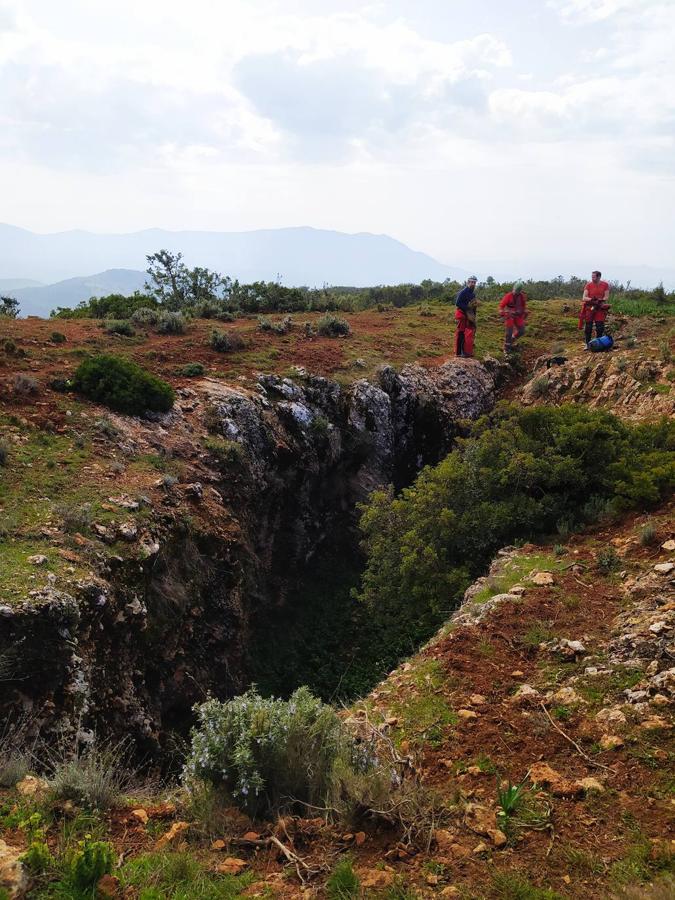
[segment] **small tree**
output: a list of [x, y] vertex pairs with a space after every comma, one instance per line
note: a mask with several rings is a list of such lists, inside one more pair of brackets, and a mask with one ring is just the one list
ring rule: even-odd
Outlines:
[[0, 317], [17, 318], [20, 310], [19, 301], [15, 298], [7, 296], [0, 296]]

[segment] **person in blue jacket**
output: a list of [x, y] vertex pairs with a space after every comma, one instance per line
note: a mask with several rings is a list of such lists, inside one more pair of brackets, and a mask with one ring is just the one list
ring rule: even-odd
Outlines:
[[475, 292], [477, 277], [472, 275], [467, 280], [466, 285], [458, 292], [455, 302], [456, 309], [455, 316], [457, 324], [455, 336], [455, 355], [461, 357], [472, 357], [473, 355], [476, 326], [476, 316], [475, 311], [477, 303]]

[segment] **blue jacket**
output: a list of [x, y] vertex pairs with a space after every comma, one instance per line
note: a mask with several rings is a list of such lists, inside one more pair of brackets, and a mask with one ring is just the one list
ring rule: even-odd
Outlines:
[[466, 313], [469, 304], [475, 297], [475, 290], [467, 285], [459, 291], [456, 297], [455, 304], [457, 308]]

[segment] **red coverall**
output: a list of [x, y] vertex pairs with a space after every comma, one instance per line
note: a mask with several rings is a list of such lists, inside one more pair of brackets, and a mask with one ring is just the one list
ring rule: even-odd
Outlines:
[[597, 337], [601, 337], [604, 333], [604, 325], [610, 305], [603, 301], [605, 293], [609, 291], [609, 286], [607, 282], [601, 280], [597, 282], [590, 282], [585, 285], [585, 292], [590, 299], [583, 301], [579, 319], [579, 329], [584, 328], [586, 345], [592, 340], [594, 322]]
[[455, 354], [458, 356], [472, 357], [474, 349], [475, 329], [475, 324], [469, 321], [468, 317], [459, 307], [455, 312], [455, 319], [457, 323], [455, 335]]
[[505, 294], [499, 305], [500, 313], [504, 317], [505, 325], [505, 351], [509, 351], [512, 348], [514, 336], [514, 327], [516, 330], [516, 338], [521, 337], [525, 331], [525, 324], [527, 316], [526, 295], [523, 291], [516, 293], [512, 291]]

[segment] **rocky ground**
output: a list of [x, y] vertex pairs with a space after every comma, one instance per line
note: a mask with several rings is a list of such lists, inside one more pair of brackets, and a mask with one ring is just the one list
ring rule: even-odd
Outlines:
[[[459, 897], [476, 900], [553, 900], [557, 897], [615, 898], [628, 886], [663, 882], [647, 897], [675, 896], [663, 879], [673, 873], [675, 617], [673, 506], [626, 518], [556, 544], [505, 549], [438, 636], [345, 714], [357, 730], [376, 728], [420, 795], [414, 827], [396, 828], [368, 819], [351, 833], [317, 819], [288, 818], [272, 825], [250, 822], [232, 809], [217, 827], [206, 829], [178, 791], [145, 791], [107, 815], [90, 817], [70, 805], [45, 814], [40, 781], [30, 779], [0, 794], [0, 886], [16, 897], [28, 882], [18, 858], [30, 840], [30, 815], [40, 815], [52, 851], [93, 835], [112, 841], [118, 854], [113, 877], [100, 886], [100, 896], [143, 897], [325, 896], [328, 875], [345, 855], [359, 878], [361, 894], [372, 898]], [[240, 593], [232, 578], [247, 551], [279, 590], [261, 549], [268, 539], [286, 487], [308, 485], [304, 510], [315, 509], [312, 480], [325, 485], [328, 471], [350, 488], [339, 503], [350, 504], [395, 470], [429, 426], [414, 397], [436, 404], [445, 431], [490, 405], [501, 367], [446, 362], [450, 330], [446, 313], [397, 310], [351, 317], [354, 337], [338, 341], [259, 335], [253, 322], [234, 325], [251, 345], [227, 359], [204, 347], [211, 323], [195, 323], [187, 336], [114, 337], [91, 322], [3, 322], [2, 337], [15, 346], [0, 352], [0, 426], [9, 464], [0, 469], [0, 592], [3, 633], [14, 627], [18, 609], [58, 603], [79, 584], [85, 651], [77, 650], [63, 621], [51, 630], [68, 653], [65, 671], [48, 669], [58, 655], [36, 617], [0, 664], [3, 691], [17, 662], [46, 666], [41, 690], [66, 685], [54, 699], [73, 715], [96, 696], [115, 718], [156, 738], [157, 716], [198, 700], [189, 678], [221, 664], [211, 642], [213, 621], [241, 624]], [[501, 391], [523, 403], [591, 402], [634, 420], [673, 414], [672, 336], [656, 321], [616, 321], [617, 352], [593, 356], [579, 348], [575, 322], [561, 304], [547, 304], [522, 351], [521, 375]], [[69, 376], [85, 349], [123, 352], [170, 380], [179, 393], [176, 408], [165, 420], [145, 421], [119, 416], [48, 387], [52, 378]], [[176, 563], [191, 555], [210, 578], [192, 585], [204, 602], [188, 603], [173, 591], [177, 580], [196, 577]], [[148, 595], [180, 611], [159, 634], [148, 628]], [[180, 543], [175, 528], [178, 521], [218, 534], [218, 543]], [[306, 535], [321, 531], [326, 520], [300, 516], [289, 506], [298, 523], [297, 558], [308, 551]], [[485, 315], [478, 351], [498, 351], [500, 328]], [[375, 381], [375, 362], [426, 363]], [[179, 366], [194, 359], [206, 364], [206, 377], [196, 381], [177, 374]], [[232, 449], [244, 435], [251, 468], [241, 472]], [[194, 653], [190, 666], [175, 657], [175, 646], [186, 636]], [[28, 897], [62, 897], [34, 879]], [[191, 866], [200, 888], [173, 889]], [[132, 660], [124, 655], [130, 634], [145, 635]], [[116, 578], [123, 586], [99, 611], [96, 605]], [[348, 442], [358, 432], [376, 436], [367, 449]], [[222, 671], [237, 657], [228, 632], [217, 637], [230, 650]], [[37, 388], [17, 392], [16, 375], [34, 378]], [[139, 588], [149, 571], [158, 577], [149, 595]], [[153, 653], [167, 668], [143, 672]], [[269, 501], [259, 518], [253, 487]], [[64, 345], [49, 339], [56, 328], [68, 336]], [[545, 369], [550, 356], [566, 356], [566, 362]], [[270, 460], [280, 469], [267, 485]], [[86, 649], [97, 646], [98, 669]], [[463, 401], [460, 386], [475, 379]], [[454, 390], [453, 410], [441, 411]], [[10, 689], [29, 695], [15, 678]]]
[[[440, 632], [418, 655], [402, 665], [348, 714], [356, 728], [377, 727], [408, 766], [410, 778], [437, 796], [434, 817], [420, 811], [414, 836], [366, 819], [352, 834], [316, 819], [289, 818], [266, 827], [232, 811], [226, 823], [206, 836], [176, 796], [135, 801], [99, 821], [96, 827], [114, 842], [121, 858], [159, 848], [171, 853], [188, 852], [207, 871], [236, 875], [244, 896], [279, 897], [323, 896], [326, 879], [339, 858], [348, 853], [366, 896], [494, 898], [617, 897], [626, 885], [657, 882], [675, 867], [673, 703], [675, 696], [675, 549], [672, 504], [649, 517], [635, 516], [556, 546], [530, 546], [502, 551], [488, 575], [469, 588], [463, 605]], [[26, 832], [11, 826], [13, 810], [31, 811], [30, 798], [5, 792], [2, 806], [7, 844], [22, 848]], [[138, 896], [122, 879], [111, 882], [112, 896]], [[515, 785], [514, 807], [499, 803], [499, 791]], [[49, 837], [56, 846], [62, 827], [56, 820]], [[34, 785], [28, 779], [18, 789], [30, 793]], [[5, 873], [13, 852], [5, 849]]]

